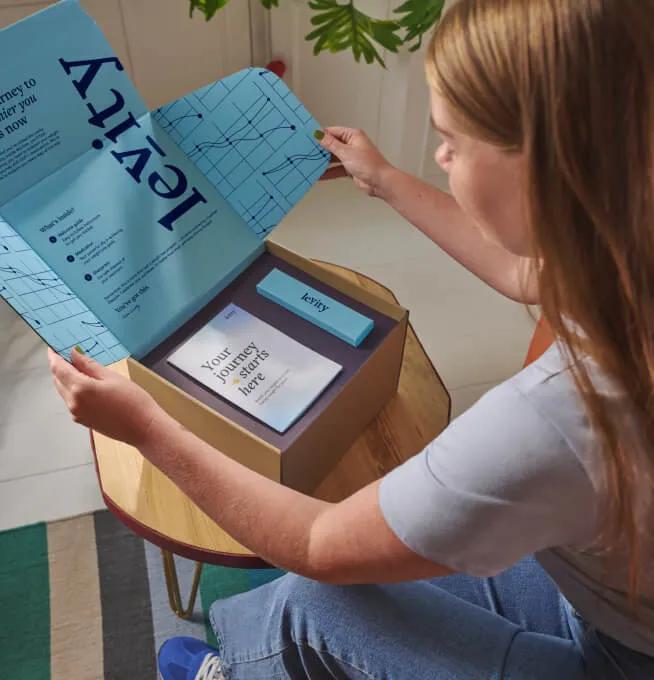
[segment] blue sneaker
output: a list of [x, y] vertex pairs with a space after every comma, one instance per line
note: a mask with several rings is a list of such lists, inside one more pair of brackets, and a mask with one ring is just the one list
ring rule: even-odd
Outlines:
[[222, 664], [217, 650], [198, 639], [187, 637], [176, 637], [168, 640], [162, 644], [158, 654], [159, 671], [163, 680], [225, 680], [222, 670]]

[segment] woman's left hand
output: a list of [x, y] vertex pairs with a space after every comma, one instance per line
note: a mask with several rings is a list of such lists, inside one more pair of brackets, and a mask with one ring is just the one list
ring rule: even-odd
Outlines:
[[144, 444], [154, 422], [163, 417], [168, 417], [155, 401], [145, 390], [85, 355], [73, 349], [71, 357], [72, 366], [49, 348], [48, 358], [56, 389], [62, 397], [71, 413], [73, 420], [116, 440], [122, 441], [138, 448]]

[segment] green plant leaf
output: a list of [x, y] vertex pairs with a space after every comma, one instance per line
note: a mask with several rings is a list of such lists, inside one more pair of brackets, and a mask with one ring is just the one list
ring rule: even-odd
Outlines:
[[[203, 13], [208, 22], [215, 14], [219, 10], [228, 4], [229, 0], [190, 0], [190, 14], [192, 15], [196, 9]], [[277, 0], [269, 0], [276, 4]]]
[[315, 13], [311, 20], [312, 25], [317, 27], [306, 36], [307, 41], [315, 41], [313, 49], [314, 55], [324, 51], [336, 53], [350, 48], [357, 63], [363, 58], [369, 64], [377, 61], [385, 68], [385, 64], [377, 48], [379, 46], [396, 53], [403, 40], [397, 34], [401, 25], [395, 21], [375, 19], [355, 8], [352, 0], [342, 5], [336, 0], [311, 0], [308, 5]]
[[415, 51], [420, 48], [424, 34], [440, 20], [445, 4], [445, 0], [408, 0], [394, 10], [394, 13], [403, 15], [398, 21], [401, 26], [407, 30], [404, 39], [405, 42], [417, 41], [408, 49]]
[[[420, 48], [424, 34], [440, 20], [446, 0], [406, 0], [393, 11], [399, 16], [397, 20], [384, 20], [376, 19], [355, 8], [353, 0], [311, 0], [307, 3], [314, 13], [310, 21], [314, 28], [305, 38], [310, 41], [315, 41], [313, 47], [314, 55], [324, 51], [334, 53], [350, 49], [358, 63], [362, 58], [368, 63], [377, 62], [386, 68], [379, 49], [383, 48], [396, 53], [401, 45], [410, 43], [409, 50], [414, 51]], [[189, 0], [191, 16], [197, 10], [203, 13], [207, 21], [228, 4], [229, 0]], [[259, 0], [266, 9], [279, 6], [279, 0]]]

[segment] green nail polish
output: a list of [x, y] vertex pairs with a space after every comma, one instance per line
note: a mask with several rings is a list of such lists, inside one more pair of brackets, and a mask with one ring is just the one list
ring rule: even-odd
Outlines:
[[76, 345], [75, 348], [80, 354], [85, 355], [85, 351], [78, 345]]
[[322, 130], [318, 129], [316, 130], [315, 130], [313, 134], [315, 138], [319, 141], [323, 139], [325, 135], [325, 134]]

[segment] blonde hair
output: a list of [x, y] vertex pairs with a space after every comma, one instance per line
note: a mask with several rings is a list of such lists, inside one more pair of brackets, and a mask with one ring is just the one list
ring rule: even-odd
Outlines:
[[[591, 423], [602, 443], [605, 492], [604, 525], [598, 544], [608, 553], [628, 552], [630, 601], [636, 605], [642, 566], [643, 517], [651, 517], [650, 495], [654, 476], [654, 194], [653, 156], [654, 134], [654, 0], [460, 0], [444, 16], [432, 40], [427, 57], [428, 80], [447, 101], [461, 127], [472, 136], [526, 156], [528, 220], [543, 314], [570, 358], [572, 374]], [[614, 411], [615, 403], [597, 388], [581, 355], [589, 355], [627, 400], [631, 427]], [[580, 333], [575, 332], [566, 320], [572, 320]]]

